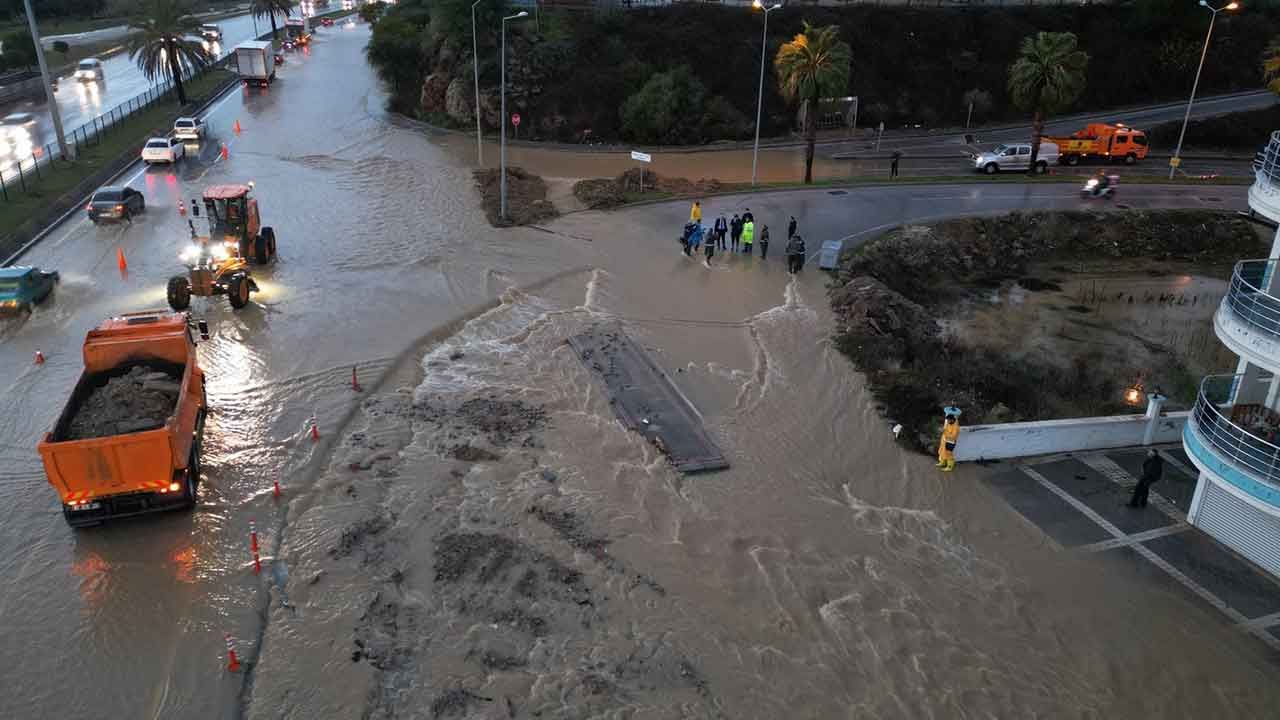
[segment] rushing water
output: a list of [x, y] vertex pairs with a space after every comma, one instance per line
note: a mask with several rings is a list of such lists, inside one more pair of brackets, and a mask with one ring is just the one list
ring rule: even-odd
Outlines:
[[[210, 113], [216, 133], [196, 163], [133, 177], [151, 211], [130, 228], [98, 228], [71, 221], [28, 259], [65, 272], [56, 300], [23, 323], [5, 325], [0, 354], [0, 564], [0, 717], [706, 717], [710, 718], [1265, 717], [1276, 700], [1268, 657], [1209, 613], [1092, 561], [1054, 551], [966, 469], [943, 479], [926, 459], [900, 452], [856, 372], [831, 348], [823, 279], [812, 266], [793, 279], [777, 256], [787, 213], [829, 235], [880, 222], [875, 207], [911, 218], [993, 201], [976, 188], [838, 199], [811, 194], [709, 200], [707, 213], [739, 211], [747, 202], [775, 228], [774, 258], [717, 257], [711, 269], [678, 254], [674, 238], [684, 206], [568, 216], [543, 229], [491, 230], [477, 211], [464, 149], [424, 139], [421, 129], [389, 118], [361, 52], [368, 31], [359, 26], [322, 32], [308, 55], [293, 55], [269, 94], [235, 95]], [[242, 312], [197, 301], [215, 336], [201, 348], [214, 413], [206, 431], [205, 477], [198, 510], [71, 533], [32, 449], [77, 377], [82, 334], [106, 314], [160, 305], [187, 228], [172, 206], [210, 183], [250, 180], [281, 243], [281, 263], [262, 274], [259, 302]], [[726, 472], [680, 477], [655, 450], [617, 424], [606, 398], [563, 340], [598, 323], [621, 323], [695, 403], [732, 465]], [[247, 549], [250, 520], [263, 539], [265, 572], [255, 577]], [[234, 634], [247, 670], [225, 672], [223, 632]], [[1006, 206], [1057, 201], [1004, 189]], [[114, 270], [116, 247], [129, 254], [128, 278]], [[213, 162], [218, 141], [230, 142], [230, 160]], [[40, 368], [28, 363], [37, 348], [50, 359]], [[349, 389], [354, 364], [365, 392]], [[322, 438], [307, 437], [313, 415]]]

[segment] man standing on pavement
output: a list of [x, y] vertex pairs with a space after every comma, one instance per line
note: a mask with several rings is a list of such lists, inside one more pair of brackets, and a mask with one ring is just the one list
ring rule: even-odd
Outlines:
[[797, 222], [795, 216], [790, 216], [787, 232], [787, 237], [788, 241], [796, 234], [797, 226]]
[[735, 213], [730, 221], [730, 248], [733, 252], [737, 252], [739, 248], [740, 237], [742, 232], [743, 223], [739, 216]]
[[899, 174], [899, 162], [901, 155], [899, 151], [894, 151], [891, 156], [890, 173], [890, 179], [896, 179]]
[[711, 235], [706, 238], [705, 247], [705, 255], [704, 264], [707, 268], [711, 268], [711, 261], [715, 253], [718, 235], [723, 243], [722, 236], [713, 231]]
[[805, 249], [803, 239], [798, 235], [793, 235], [788, 241], [785, 252], [786, 252], [788, 263], [788, 273], [793, 274], [798, 273], [802, 267], [804, 259]]
[[1147, 456], [1142, 465], [1142, 475], [1134, 489], [1131, 499], [1127, 506], [1133, 508], [1145, 508], [1148, 503], [1148, 497], [1150, 486], [1162, 478], [1163, 461], [1156, 450], [1152, 449], [1147, 451]]
[[750, 255], [753, 253], [754, 231], [754, 221], [744, 216], [742, 236], [743, 253]]
[[762, 225], [760, 236], [761, 254], [762, 259], [767, 258], [767, 253], [769, 242], [769, 230], [767, 225]]
[[699, 201], [695, 200], [692, 205], [690, 216], [690, 222], [695, 223], [700, 223], [702, 218], [702, 212]]
[[714, 239], [715, 243], [719, 249], [723, 250], [725, 246], [725, 239], [728, 229], [728, 225], [725, 216], [721, 215], [714, 221]]

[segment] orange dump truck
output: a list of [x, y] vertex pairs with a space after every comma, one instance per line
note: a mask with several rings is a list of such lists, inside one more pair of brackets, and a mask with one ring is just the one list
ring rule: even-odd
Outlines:
[[[94, 525], [108, 518], [193, 507], [196, 496], [202, 433], [207, 410], [204, 373], [197, 364], [196, 341], [189, 316], [161, 311], [147, 311], [110, 318], [87, 334], [83, 348], [84, 370], [54, 428], [38, 444], [48, 481], [60, 495], [66, 520], [72, 526]], [[200, 322], [201, 338], [207, 338], [207, 327]]]
[[1145, 132], [1120, 124], [1091, 123], [1083, 129], [1066, 137], [1044, 137], [1042, 141], [1058, 144], [1061, 162], [1070, 165], [1076, 165], [1081, 159], [1095, 158], [1132, 164], [1146, 157], [1148, 150], [1147, 138]]

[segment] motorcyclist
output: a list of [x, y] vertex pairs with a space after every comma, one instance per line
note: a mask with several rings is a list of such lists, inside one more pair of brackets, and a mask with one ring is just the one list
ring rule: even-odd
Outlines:
[[1099, 169], [1095, 175], [1097, 183], [1093, 190], [1094, 196], [1101, 195], [1111, 184], [1110, 177], [1105, 170]]

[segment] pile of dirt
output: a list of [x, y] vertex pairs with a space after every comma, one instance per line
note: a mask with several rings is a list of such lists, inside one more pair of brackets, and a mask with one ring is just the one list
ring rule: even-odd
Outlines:
[[88, 396], [80, 404], [70, 422], [63, 440], [82, 440], [156, 429], [162, 427], [174, 412], [181, 389], [180, 377], [163, 370], [143, 365], [135, 365], [125, 373], [108, 377], [104, 383], [93, 388]]
[[493, 169], [476, 170], [474, 175], [482, 200], [482, 206], [490, 223], [498, 227], [530, 224], [556, 217], [559, 213], [547, 196], [547, 184], [540, 176], [534, 175], [518, 167], [507, 167], [507, 219], [500, 218], [500, 185], [501, 175], [499, 170]]
[[702, 195], [726, 190], [729, 186], [716, 179], [690, 180], [686, 178], [673, 178], [665, 177], [651, 171], [632, 167], [613, 179], [601, 178], [582, 180], [575, 184], [573, 190], [575, 196], [590, 209], [606, 209], [619, 206], [628, 201], [627, 194], [641, 191], [681, 195]]
[[[976, 306], [989, 306], [993, 288], [1016, 285], [1026, 292], [1061, 292], [1060, 282], [1027, 275], [1033, 269], [1066, 276], [1092, 268], [1109, 269], [1119, 264], [1160, 274], [1175, 267], [1200, 274], [1225, 276], [1238, 258], [1254, 256], [1263, 246], [1253, 226], [1234, 215], [1199, 211], [1129, 212], [1122, 213], [1017, 213], [991, 218], [968, 218], [897, 229], [846, 254], [828, 295], [836, 318], [835, 345], [863, 371], [890, 420], [905, 427], [900, 439], [929, 453], [935, 448], [942, 406], [960, 406], [968, 423], [1017, 421], [1134, 412], [1123, 402], [1120, 378], [1151, 374], [1167, 379], [1187, 375], [1184, 360], [1169, 348], [1143, 348], [1159, 367], [1129, 367], [1103, 356], [1097, 344], [1064, 342], [1077, 354], [1056, 358], [1026, 347], [1015, 352], [964, 337], [965, 320]], [[1117, 302], [1141, 302], [1120, 292]], [[1080, 330], [1095, 337], [1104, 329]]]

